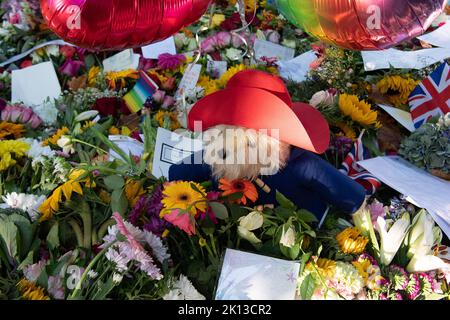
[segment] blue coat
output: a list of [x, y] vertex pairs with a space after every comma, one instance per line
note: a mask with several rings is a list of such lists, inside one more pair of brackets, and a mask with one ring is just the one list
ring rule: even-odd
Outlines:
[[[314, 214], [320, 222], [329, 204], [348, 213], [353, 213], [360, 208], [365, 198], [365, 189], [359, 184], [340, 172], [329, 163], [313, 153], [299, 148], [293, 148], [286, 167], [274, 175], [268, 176], [261, 176], [260, 179], [271, 188], [271, 192], [267, 193], [262, 190], [258, 190], [259, 197], [256, 204], [277, 204], [276, 199], [276, 189], [293, 202], [300, 208], [306, 209]], [[182, 164], [172, 165], [169, 170], [169, 180], [174, 181], [179, 180], [201, 182], [212, 180], [210, 165], [204, 164]], [[218, 181], [213, 181], [216, 187]]]

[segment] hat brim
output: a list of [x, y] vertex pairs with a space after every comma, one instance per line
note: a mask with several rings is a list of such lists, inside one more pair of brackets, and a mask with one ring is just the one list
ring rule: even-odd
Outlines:
[[329, 142], [329, 131], [327, 122], [319, 112], [309, 105], [296, 103], [291, 107], [276, 95], [268, 91], [259, 88], [239, 87], [232, 86], [209, 95], [197, 102], [191, 110], [188, 116], [188, 125], [190, 130], [200, 130], [194, 122], [200, 122], [202, 131], [218, 125], [230, 125], [259, 130], [267, 130], [267, 134], [284, 142], [297, 147], [317, 153], [322, 153], [327, 149]]

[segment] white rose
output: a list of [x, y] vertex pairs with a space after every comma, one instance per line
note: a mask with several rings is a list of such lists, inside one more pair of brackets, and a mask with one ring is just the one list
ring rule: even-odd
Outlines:
[[320, 105], [326, 105], [328, 106], [333, 104], [334, 103], [335, 95], [332, 94], [327, 91], [318, 91], [320, 92], [316, 92], [312, 97], [309, 103], [312, 106], [316, 108]]
[[283, 226], [283, 232], [280, 241], [281, 244], [286, 247], [291, 248], [295, 245], [296, 235], [296, 233], [293, 227], [292, 226], [287, 229], [287, 232]]

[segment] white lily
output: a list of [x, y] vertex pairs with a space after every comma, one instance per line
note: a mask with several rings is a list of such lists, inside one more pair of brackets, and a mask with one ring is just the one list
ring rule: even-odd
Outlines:
[[57, 141], [57, 145], [62, 148], [64, 153], [68, 154], [72, 154], [75, 153], [75, 149], [73, 145], [71, 136], [64, 135]]
[[408, 213], [404, 213], [402, 217], [395, 222], [388, 230], [386, 220], [379, 216], [377, 220], [378, 231], [380, 235], [381, 242], [380, 255], [381, 261], [383, 265], [387, 266], [391, 263], [393, 259], [400, 247], [407, 233], [408, 229], [410, 225], [410, 218]]
[[411, 260], [407, 266], [406, 270], [411, 273], [420, 272], [426, 272], [439, 269], [447, 269], [450, 267], [443, 260], [436, 256], [432, 255], [415, 255]]
[[379, 244], [375, 234], [370, 211], [366, 208], [362, 208], [356, 212], [353, 216], [353, 220], [355, 227], [360, 231], [362, 235], [369, 238], [375, 250], [376, 255], [380, 254], [379, 253]]
[[238, 223], [239, 221], [238, 232], [239, 236], [243, 238], [254, 244], [261, 243], [261, 240], [257, 238], [255, 234], [251, 231], [261, 228], [263, 224], [264, 220], [262, 213], [254, 211], [243, 217], [239, 218]]
[[296, 233], [293, 227], [291, 225], [286, 231], [284, 225], [282, 235], [280, 241], [281, 244], [286, 247], [291, 248], [295, 245], [296, 235]]
[[97, 116], [100, 113], [96, 110], [90, 110], [81, 113], [75, 117], [75, 121], [78, 122], [80, 122], [88, 120]]

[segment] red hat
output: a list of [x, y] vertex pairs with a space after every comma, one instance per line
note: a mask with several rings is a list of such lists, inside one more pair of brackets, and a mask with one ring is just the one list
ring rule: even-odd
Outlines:
[[294, 146], [320, 154], [326, 151], [329, 145], [330, 136], [328, 123], [318, 110], [305, 103], [293, 103], [286, 87], [280, 78], [258, 70], [246, 70], [238, 73], [230, 79], [225, 89], [209, 95], [198, 101], [193, 107], [188, 116], [188, 125], [190, 130], [194, 130], [194, 122], [198, 121], [202, 122], [202, 131], [218, 125], [230, 125], [258, 130], [267, 128], [269, 136], [272, 130], [278, 130], [279, 140]]

